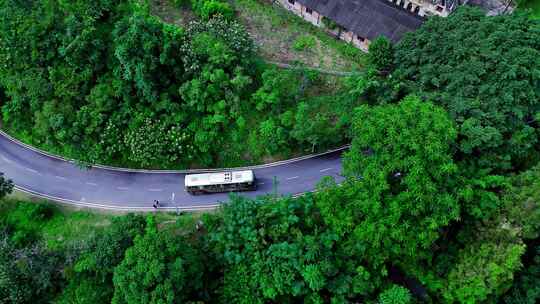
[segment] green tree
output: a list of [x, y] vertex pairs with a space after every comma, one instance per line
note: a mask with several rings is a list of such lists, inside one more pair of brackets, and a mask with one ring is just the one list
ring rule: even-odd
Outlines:
[[46, 249], [42, 244], [35, 242], [22, 247], [17, 247], [10, 240], [10, 235], [4, 228], [0, 226], [0, 302], [8, 304], [29, 303], [50, 303], [55, 294], [62, 283], [61, 274], [60, 270], [62, 266], [61, 256]]
[[264, 71], [262, 75], [262, 85], [252, 96], [253, 101], [257, 110], [262, 111], [272, 110], [275, 114], [281, 112], [297, 99], [300, 93], [298, 84], [299, 78], [297, 74], [293, 72], [277, 69], [279, 68], [271, 68]]
[[394, 58], [394, 49], [392, 44], [386, 37], [380, 36], [374, 40], [369, 44], [369, 48], [368, 59], [370, 64], [378, 71], [383, 74], [387, 74], [392, 70]]
[[311, 146], [311, 152], [314, 152], [316, 147], [329, 147], [333, 144], [339, 143], [344, 138], [339, 135], [340, 131], [344, 131], [339, 124], [341, 121], [337, 120], [338, 124], [333, 124], [337, 117], [333, 117], [334, 112], [323, 112], [320, 107], [314, 106], [316, 100], [311, 100], [311, 102], [300, 102], [297, 106], [297, 111], [295, 115], [295, 121], [294, 126], [291, 132], [291, 137], [298, 141], [300, 143], [306, 143]]
[[447, 278], [447, 284], [442, 291], [442, 295], [446, 303], [480, 303], [490, 299], [492, 301], [502, 294], [509, 286], [513, 279], [513, 274], [521, 265], [520, 259], [525, 250], [524, 244], [515, 244], [488, 242], [482, 241], [468, 244], [465, 248], [459, 251], [457, 258], [458, 261], [450, 271]]
[[106, 230], [93, 236], [86, 242], [86, 246], [83, 251], [78, 254], [77, 260], [73, 266], [73, 273], [68, 273], [68, 284], [58, 300], [59, 303], [73, 303], [80, 304], [103, 303], [111, 302], [114, 293], [113, 278], [114, 268], [122, 262], [126, 250], [133, 245], [133, 241], [136, 236], [144, 232], [145, 221], [143, 217], [131, 214], [125, 216], [113, 218], [111, 225]]
[[158, 230], [153, 217], [148, 216], [144, 235], [135, 236], [134, 245], [126, 251], [124, 259], [115, 269], [113, 279], [115, 289], [112, 303], [118, 304], [125, 303], [131, 304], [138, 303], [183, 303], [189, 300], [196, 300], [197, 293], [203, 286], [204, 267], [199, 253], [189, 244], [189, 240], [169, 233], [163, 233]]
[[0, 199], [4, 198], [4, 197], [12, 192], [13, 188], [13, 182], [9, 179], [5, 178], [3, 173], [1, 171], [0, 174]]
[[252, 139], [251, 141], [255, 146], [259, 146], [263, 147], [264, 151], [269, 154], [286, 153], [287, 149], [288, 132], [284, 127], [279, 124], [279, 122], [273, 119], [269, 119], [260, 123], [258, 129], [251, 134]]
[[[540, 207], [537, 196], [539, 167], [535, 167], [510, 179], [511, 184], [503, 189], [500, 207], [488, 217], [481, 220], [465, 218], [459, 225], [455, 225], [443, 233], [444, 237], [439, 240], [435, 246], [436, 250], [429, 268], [410, 267], [406, 270], [413, 273], [423, 281], [425, 285], [435, 296], [439, 302], [450, 303], [492, 303], [506, 292], [505, 300], [511, 293], [516, 293], [516, 303], [524, 299], [536, 297], [535, 289], [531, 289], [531, 293], [522, 292], [520, 284], [528, 284], [532, 278], [527, 273], [528, 269], [534, 272], [534, 265], [529, 269], [530, 261], [534, 260], [534, 245], [539, 233], [538, 226], [538, 218], [540, 214]], [[525, 254], [525, 244], [532, 244], [530, 252]], [[507, 292], [515, 279], [518, 278], [512, 290]], [[522, 263], [526, 268], [519, 272]]]
[[507, 190], [503, 198], [503, 208], [498, 212], [502, 222], [505, 222], [517, 228], [520, 232], [520, 236], [526, 239], [537, 239], [540, 235], [540, 166], [537, 165], [529, 170], [522, 173], [512, 179], [512, 187]]
[[357, 260], [355, 267], [366, 267], [367, 276], [358, 281], [357, 291], [370, 294], [376, 286], [380, 288], [388, 271], [388, 263], [397, 267], [417, 266], [419, 261], [430, 259], [433, 254], [431, 248], [440, 235], [440, 230], [459, 218], [460, 208], [455, 193], [457, 168], [452, 159], [452, 145], [456, 138], [456, 132], [452, 122], [444, 110], [410, 95], [397, 105], [389, 105], [370, 107], [365, 105], [357, 108], [354, 123], [352, 148], [344, 157], [344, 171], [349, 180], [340, 187], [326, 181], [319, 190], [317, 202], [323, 219], [341, 238], [342, 250], [350, 260]]
[[223, 209], [222, 213], [206, 221], [209, 232], [209, 245], [215, 252], [223, 266], [222, 303], [263, 303], [268, 302], [291, 303], [300, 301], [306, 303], [323, 303], [332, 301], [336, 303], [346, 303], [345, 299], [350, 296], [351, 289], [350, 282], [354, 280], [351, 273], [339, 270], [344, 265], [335, 247], [336, 235], [324, 228], [324, 224], [318, 216], [313, 197], [309, 196], [301, 199], [266, 197], [254, 200], [234, 196], [232, 202]]
[[392, 285], [391, 287], [387, 289], [379, 295], [379, 304], [408, 304], [412, 303], [412, 298], [409, 291], [405, 288], [401, 286], [396, 285]]
[[164, 44], [164, 25], [155, 17], [149, 16], [147, 12], [142, 10], [136, 10], [130, 15], [128, 15], [115, 24], [115, 28], [112, 34], [114, 45], [114, 54], [119, 64], [113, 69], [117, 77], [122, 79], [126, 82], [132, 83], [137, 95], [144, 101], [151, 103], [157, 102], [161, 87], [171, 85], [170, 81], [175, 79], [164, 79], [163, 75], [168, 75], [168, 66], [164, 64], [164, 48], [168, 47]]
[[192, 7], [194, 12], [200, 17], [205, 20], [211, 19], [211, 18], [219, 15], [220, 16], [230, 20], [234, 17], [234, 11], [230, 4], [225, 1], [221, 0], [191, 0]]
[[512, 287], [505, 295], [499, 303], [510, 304], [534, 304], [540, 302], [540, 246], [533, 243], [531, 247], [527, 250], [529, 254], [525, 256], [528, 265], [525, 265], [524, 269], [516, 274]]
[[396, 52], [396, 69], [392, 76], [412, 91], [444, 107], [457, 125], [459, 154], [458, 159], [466, 163], [462, 168], [470, 173], [481, 171], [507, 172], [513, 169], [522, 169], [537, 160], [538, 128], [537, 114], [540, 108], [540, 92], [537, 87], [540, 80], [540, 32], [538, 23], [528, 19], [527, 14], [519, 13], [488, 17], [480, 9], [463, 6], [447, 18], [431, 18], [417, 31], [407, 36], [398, 44]]

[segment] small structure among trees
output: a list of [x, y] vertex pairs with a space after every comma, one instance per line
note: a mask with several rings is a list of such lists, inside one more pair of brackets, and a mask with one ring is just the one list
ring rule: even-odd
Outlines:
[[466, 4], [469, 0], [340, 0], [334, 1], [312, 0], [277, 0], [283, 7], [317, 26], [322, 26], [339, 38], [353, 44], [362, 50], [368, 52], [369, 42], [382, 35], [395, 43], [401, 39], [405, 33], [413, 31], [421, 26], [425, 16], [436, 15], [446, 17], [460, 5]]
[[380, 36], [384, 36], [393, 42], [398, 42], [405, 33], [415, 30], [422, 24], [423, 20], [421, 16], [397, 7], [389, 2], [378, 0], [357, 1], [353, 0], [325, 1], [315, 0], [279, 0], [278, 2], [285, 8], [315, 25], [323, 27], [340, 39], [344, 40], [367, 52], [370, 41]]

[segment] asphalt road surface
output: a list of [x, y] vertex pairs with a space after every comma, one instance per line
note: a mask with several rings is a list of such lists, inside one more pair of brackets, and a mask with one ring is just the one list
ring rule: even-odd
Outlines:
[[[224, 193], [199, 195], [193, 196], [184, 191], [184, 173], [177, 173], [153, 171], [149, 172], [130, 172], [100, 168], [82, 169], [71, 162], [48, 156], [38, 152], [8, 138], [0, 133], [0, 172], [4, 172], [5, 176], [13, 180], [18, 189], [39, 196], [67, 204], [103, 209], [126, 210], [153, 210], [152, 203], [156, 198], [165, 210], [201, 210], [215, 207], [228, 200], [230, 194]], [[267, 166], [260, 166], [254, 169], [258, 184], [257, 191], [238, 193], [242, 196], [254, 197], [274, 192], [273, 179], [277, 179], [277, 193], [284, 195], [297, 195], [314, 190], [317, 184], [323, 176], [333, 176], [338, 182], [344, 179], [340, 176], [341, 170], [341, 152], [339, 151], [309, 158]]]

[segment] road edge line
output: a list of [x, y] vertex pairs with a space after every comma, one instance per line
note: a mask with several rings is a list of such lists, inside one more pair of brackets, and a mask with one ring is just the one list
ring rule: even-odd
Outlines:
[[[334, 153], [348, 149], [352, 145], [344, 145], [344, 146], [319, 153], [306, 155], [294, 158], [265, 164], [241, 167], [216, 168], [200, 169], [176, 170], [161, 170], [139, 169], [135, 169], [116, 167], [97, 164], [92, 165], [89, 167], [119, 172], [142, 173], [159, 174], [187, 174], [196, 173], [213, 172], [237, 170], [252, 170], [273, 167], [293, 163]], [[77, 160], [65, 158], [42, 150], [28, 144], [22, 142], [0, 129], [0, 136], [2, 136], [14, 143], [44, 156], [69, 163], [76, 164]]]
[[[22, 192], [35, 197], [52, 201], [66, 205], [78, 207], [84, 207], [88, 208], [105, 210], [122, 211], [143, 211], [147, 212], [156, 210], [152, 207], [126, 206], [108, 205], [88, 202], [84, 202], [67, 199], [53, 196], [46, 194], [41, 193], [18, 185], [14, 185], [15, 189]], [[186, 211], [196, 211], [213, 210], [219, 208], [222, 204], [218, 204], [199, 206], [190, 206], [168, 207], [161, 207], [157, 210], [175, 211], [175, 210]]]

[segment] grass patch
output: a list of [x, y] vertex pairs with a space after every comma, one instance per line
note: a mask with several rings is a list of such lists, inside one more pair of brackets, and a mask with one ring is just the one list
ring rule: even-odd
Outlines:
[[311, 49], [316, 46], [316, 38], [310, 35], [302, 35], [297, 38], [293, 46], [294, 50], [299, 51], [303, 51]]
[[15, 238], [22, 239], [42, 239], [48, 248], [53, 249], [60, 249], [65, 247], [69, 243], [77, 240], [83, 241], [93, 234], [102, 229], [110, 224], [110, 219], [115, 215], [110, 215], [94, 213], [87, 211], [68, 211], [46, 202], [28, 202], [16, 200], [3, 200], [0, 204], [0, 209], [7, 224], [15, 228], [16, 232]]
[[[75, 242], [83, 242], [96, 233], [106, 228], [111, 224], [112, 218], [126, 214], [124, 213], [115, 214], [108, 211], [96, 211], [88, 209], [78, 210], [69, 207], [67, 208], [44, 201], [24, 201], [11, 197], [0, 201], [0, 224], [3, 220], [10, 226], [14, 227], [16, 231], [14, 238], [22, 240], [27, 239], [42, 239], [49, 249], [59, 250]], [[164, 229], [170, 229], [181, 230], [192, 229], [202, 213], [189, 213], [179, 216], [171, 212], [158, 212], [154, 214], [157, 224]]]
[[[245, 26], [258, 47], [260, 55], [266, 60], [287, 63], [298, 62], [310, 67], [341, 71], [351, 71], [361, 68], [365, 63], [365, 53], [350, 44], [329, 35], [320, 28], [315, 26], [286, 10], [277, 4], [273, 5], [255, 0], [234, 0], [230, 1], [236, 12], [238, 20]], [[188, 5], [174, 5], [175, 0], [150, 0], [151, 13], [165, 22], [183, 26], [196, 18]]]
[[273, 5], [254, 0], [234, 0], [232, 2], [237, 12], [239, 19], [246, 27], [258, 46], [261, 54], [266, 60], [282, 62], [301, 62], [307, 66], [340, 71], [351, 71], [362, 67], [365, 63], [365, 54], [355, 47], [328, 34], [319, 28], [286, 10], [277, 4]]

